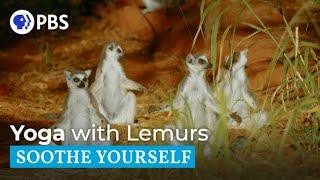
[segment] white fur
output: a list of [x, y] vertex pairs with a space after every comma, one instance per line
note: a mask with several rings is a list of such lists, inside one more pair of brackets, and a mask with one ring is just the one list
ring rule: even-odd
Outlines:
[[101, 69], [101, 72], [97, 72], [96, 81], [92, 85], [90, 90], [93, 94], [97, 100], [100, 107], [99, 109], [102, 114], [109, 119], [111, 124], [133, 124], [136, 112], [136, 98], [134, 94], [127, 90], [144, 90], [145, 88], [139, 84], [127, 78], [125, 74], [119, 61], [123, 53], [116, 52], [116, 49], [121, 47], [114, 43], [112, 43], [107, 46], [114, 46], [115, 49], [111, 50], [108, 48], [106, 48], [105, 57], [102, 61], [101, 67], [97, 67]]
[[144, 2], [145, 9], [142, 10], [142, 11], [144, 14], [150, 12], [154, 11], [163, 7], [164, 6], [164, 2], [163, 4], [162, 0], [142, 0], [143, 4]]
[[[65, 141], [62, 143], [65, 145], [78, 145], [97, 144], [98, 142], [92, 142], [90, 137], [87, 142], [80, 138], [79, 141], [75, 141], [72, 134], [71, 129], [74, 129], [76, 133], [81, 129], [83, 129], [85, 133], [88, 129], [92, 129], [92, 124], [95, 124], [95, 129], [99, 126], [104, 127], [106, 123], [104, 119], [98, 116], [97, 111], [94, 107], [91, 102], [91, 98], [89, 95], [87, 88], [78, 88], [75, 82], [74, 84], [70, 71], [65, 71], [67, 83], [69, 88], [69, 93], [66, 102], [65, 106], [64, 111], [61, 117], [61, 121], [53, 126], [53, 128], [59, 128], [64, 129], [65, 133]], [[77, 74], [76, 76], [83, 80], [85, 75], [83, 74]], [[110, 144], [110, 142], [99, 142], [102, 144]], [[85, 71], [88, 77], [91, 71]]]
[[[179, 111], [181, 116], [177, 123], [175, 127], [169, 126], [166, 127], [172, 128], [176, 128], [181, 129], [186, 128], [185, 124], [188, 124], [187, 119], [192, 119], [192, 128], [207, 128], [209, 131], [210, 140], [206, 143], [205, 150], [205, 154], [209, 155], [210, 148], [209, 147], [212, 142], [212, 131], [214, 130], [217, 118], [219, 112], [219, 108], [217, 103], [211, 92], [211, 88], [210, 88], [205, 76], [206, 69], [209, 64], [207, 58], [204, 56], [193, 57], [192, 55], [188, 55], [186, 60], [189, 73], [181, 83], [180, 83], [178, 91], [173, 103], [173, 108]], [[199, 59], [204, 59], [208, 64], [200, 65], [196, 63]], [[178, 142], [176, 140], [170, 143], [177, 146]], [[163, 110], [168, 112], [168, 106]]]
[[[227, 106], [231, 113], [235, 112], [241, 117], [242, 121], [240, 125], [241, 128], [248, 128], [249, 126], [262, 127], [266, 122], [267, 116], [265, 112], [261, 111], [256, 114], [254, 114], [249, 111], [257, 109], [257, 104], [250, 91], [247, 84], [247, 76], [245, 72], [245, 66], [247, 63], [247, 54], [248, 50], [246, 49], [242, 51], [241, 50], [239, 60], [230, 67], [230, 72], [225, 73], [224, 78], [222, 82], [222, 86], [224, 91], [224, 94], [227, 100]], [[231, 126], [235, 126], [238, 124], [233, 120], [231, 118], [229, 122]], [[230, 57], [226, 57], [226, 61], [228, 61]]]
[[[173, 105], [174, 109], [178, 109], [181, 111], [185, 111], [186, 109], [190, 109], [190, 111], [194, 127], [196, 128], [207, 127], [211, 129], [213, 128], [213, 125], [216, 120], [216, 115], [218, 112], [218, 106], [215, 99], [212, 95], [211, 90], [205, 77], [206, 68], [200, 65], [192, 65], [187, 63], [189, 74], [185, 78], [183, 82], [181, 83], [175, 99]], [[186, 58], [193, 58], [195, 62], [196, 60], [192, 55], [188, 55], [190, 56]], [[207, 60], [205, 56], [201, 56], [196, 59], [203, 58]]]

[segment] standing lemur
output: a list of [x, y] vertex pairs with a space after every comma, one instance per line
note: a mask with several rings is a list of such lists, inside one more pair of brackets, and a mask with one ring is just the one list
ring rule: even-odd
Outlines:
[[213, 127], [214, 122], [216, 119], [216, 115], [218, 112], [218, 106], [212, 94], [212, 92], [206, 79], [206, 70], [211, 68], [212, 66], [205, 55], [194, 56], [190, 54], [186, 57], [186, 61], [188, 72], [185, 77], [179, 85], [177, 93], [173, 103], [173, 108], [182, 111], [189, 109], [192, 118], [193, 124], [195, 128], [206, 127]]
[[62, 128], [65, 132], [65, 141], [61, 143], [64, 145], [74, 145], [97, 144], [108, 144], [112, 143], [108, 141], [100, 142], [98, 140], [96, 136], [94, 141], [92, 141], [92, 137], [90, 137], [86, 140], [81, 138], [77, 141], [75, 139], [72, 130], [72, 128], [77, 135], [81, 128], [85, 134], [89, 129], [93, 129], [99, 126], [105, 128], [107, 121], [99, 112], [97, 106], [95, 99], [88, 90], [88, 79], [91, 73], [91, 70], [87, 70], [85, 71], [78, 71], [72, 74], [72, 73], [68, 71], [64, 71], [66, 78], [67, 84], [69, 91], [68, 96], [66, 100], [65, 106], [59, 122], [52, 126], [52, 128]]
[[227, 101], [227, 105], [232, 117], [229, 122], [231, 126], [235, 126], [239, 123], [241, 127], [246, 127], [251, 126], [260, 127], [266, 123], [267, 119], [266, 113], [262, 111], [255, 113], [250, 113], [251, 109], [256, 110], [257, 108], [257, 104], [248, 86], [247, 77], [245, 70], [245, 67], [247, 63], [247, 58], [248, 48], [241, 51], [234, 53], [233, 57], [227, 56], [225, 58], [225, 71], [222, 82], [220, 84], [224, 92]]
[[[203, 55], [194, 56], [190, 54], [186, 58], [186, 62], [188, 73], [179, 85], [177, 93], [172, 106], [180, 112], [180, 118], [174, 128], [182, 129], [186, 128], [185, 125], [187, 119], [191, 119], [192, 127], [187, 128], [205, 128], [209, 130], [210, 136], [209, 142], [206, 147], [205, 152], [207, 154], [209, 150], [209, 146], [213, 139], [212, 132], [213, 131], [218, 117], [219, 109], [217, 102], [212, 93], [212, 91], [206, 79], [206, 71], [213, 66], [208, 62], [207, 56]], [[167, 104], [166, 107], [161, 111], [167, 111], [171, 109]], [[179, 144], [177, 141], [172, 144]]]
[[125, 74], [119, 61], [122, 57], [124, 55], [123, 50], [116, 42], [112, 42], [105, 47], [103, 51], [103, 56], [97, 69], [95, 81], [90, 88], [90, 92], [91, 91], [95, 97], [99, 105], [99, 111], [113, 124], [130, 124], [134, 122], [136, 111], [136, 99], [135, 94], [127, 90], [133, 90], [144, 91], [147, 89], [138, 83], [127, 78]]

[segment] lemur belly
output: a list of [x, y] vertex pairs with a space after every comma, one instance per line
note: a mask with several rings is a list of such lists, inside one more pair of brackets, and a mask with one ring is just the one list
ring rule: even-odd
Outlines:
[[246, 104], [242, 96], [243, 87], [245, 83], [238, 79], [234, 79], [229, 82], [224, 89], [225, 95], [230, 100], [227, 102], [228, 108], [233, 112], [237, 112], [240, 117], [243, 113], [243, 111], [246, 111]]
[[198, 99], [191, 98], [188, 102], [192, 117], [194, 127], [197, 128], [204, 127], [206, 124], [206, 113], [205, 108], [206, 108], [203, 102], [204, 101], [202, 101]]
[[111, 73], [113, 72], [106, 74], [106, 80], [103, 87], [103, 91], [102, 104], [105, 110], [106, 108], [108, 114], [109, 113], [111, 115], [116, 112], [121, 104], [121, 101], [125, 95], [126, 90], [124, 88], [121, 82], [121, 77], [119, 74]]
[[82, 129], [87, 130], [85, 129], [91, 128], [92, 125], [91, 124], [89, 114], [89, 109], [86, 107], [81, 107], [82, 105], [77, 108], [79, 109], [75, 109], [73, 113], [71, 113], [76, 115], [73, 118], [72, 116], [71, 124], [71, 128], [76, 129]]
[[205, 97], [205, 92], [206, 88], [204, 82], [198, 79], [191, 79], [191, 78], [187, 80], [185, 88], [185, 96], [187, 99], [188, 105], [186, 106], [190, 106], [187, 108], [190, 109], [194, 125], [194, 126], [198, 128], [205, 125], [205, 120], [206, 108], [204, 103]]
[[195, 78], [191, 78], [186, 81], [185, 91], [186, 97], [190, 100], [196, 100], [200, 102], [203, 102], [206, 94], [205, 91], [206, 91], [206, 87], [205, 82], [204, 83], [201, 79]]
[[89, 97], [85, 96], [87, 97], [83, 98], [84, 96], [79, 94], [70, 98], [72, 102], [69, 103], [77, 104], [77, 106], [72, 106], [75, 108], [70, 109], [70, 114], [72, 115], [71, 120], [70, 128], [75, 129], [87, 129], [92, 127], [91, 122], [89, 114], [89, 107], [90, 101]]

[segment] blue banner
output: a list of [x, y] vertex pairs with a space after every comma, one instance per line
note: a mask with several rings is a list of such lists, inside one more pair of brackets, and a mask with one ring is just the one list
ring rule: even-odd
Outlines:
[[10, 168], [195, 168], [195, 146], [10, 146]]

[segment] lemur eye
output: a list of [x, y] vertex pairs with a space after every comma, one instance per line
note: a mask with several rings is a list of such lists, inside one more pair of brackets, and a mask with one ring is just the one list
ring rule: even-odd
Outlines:
[[77, 77], [76, 76], [73, 80], [75, 81], [73, 82], [79, 82], [81, 80]]
[[203, 65], [208, 63], [203, 59], [200, 59], [197, 61], [199, 62], [197, 63]]
[[83, 80], [85, 82], [88, 80], [87, 77], [84, 77]]
[[117, 50], [118, 53], [122, 53], [121, 49], [119, 47]]
[[109, 46], [108, 49], [112, 51], [113, 50], [113, 46]]

